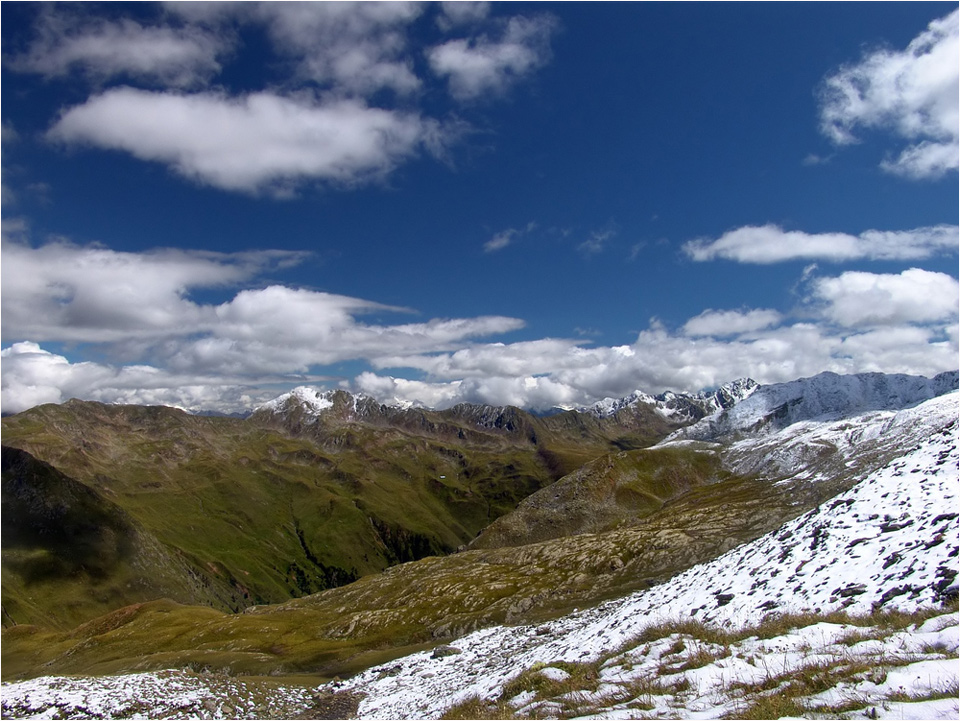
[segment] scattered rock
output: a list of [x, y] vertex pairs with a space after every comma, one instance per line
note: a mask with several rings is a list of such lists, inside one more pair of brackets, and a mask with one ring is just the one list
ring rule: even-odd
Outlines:
[[431, 655], [431, 659], [438, 659], [460, 654], [462, 651], [458, 648], [447, 645], [436, 647]]
[[344, 691], [332, 693], [322, 693], [315, 696], [312, 705], [300, 713], [290, 718], [297, 719], [351, 719], [356, 717], [360, 702], [364, 699], [364, 694]]
[[548, 667], [540, 670], [540, 675], [554, 682], [562, 682], [567, 680], [571, 677], [570, 673], [562, 669], [555, 667]]
[[865, 593], [867, 589], [865, 584], [852, 584], [847, 585], [846, 587], [836, 589], [832, 592], [840, 597], [851, 597]]

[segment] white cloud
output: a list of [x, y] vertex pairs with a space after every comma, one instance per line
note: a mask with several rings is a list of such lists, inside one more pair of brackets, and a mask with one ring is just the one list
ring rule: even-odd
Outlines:
[[509, 228], [497, 233], [483, 245], [483, 250], [488, 253], [497, 251], [502, 249], [513, 243], [515, 240], [532, 232], [538, 227], [536, 221], [531, 221], [521, 228]]
[[556, 24], [551, 16], [542, 15], [530, 18], [520, 16], [509, 19], [500, 38], [493, 39], [485, 35], [472, 38], [451, 40], [430, 50], [428, 56], [431, 67], [437, 75], [448, 78], [451, 95], [462, 100], [471, 100], [483, 95], [502, 93], [510, 84], [544, 65], [549, 60], [549, 38]]
[[957, 280], [945, 274], [913, 268], [896, 275], [849, 271], [835, 278], [822, 278], [814, 281], [813, 297], [827, 304], [823, 312], [827, 318], [845, 327], [862, 327], [943, 321], [957, 322], [960, 303], [960, 287]]
[[604, 231], [596, 231], [592, 232], [589, 238], [578, 245], [577, 250], [582, 254], [587, 257], [600, 253], [605, 249], [607, 241], [615, 235], [615, 231], [610, 230]]
[[484, 244], [483, 248], [485, 252], [493, 252], [507, 247], [519, 233], [517, 229], [510, 228], [503, 231], [498, 232], [488, 241]]
[[179, 375], [148, 365], [115, 366], [90, 362], [72, 362], [64, 356], [50, 352], [31, 342], [18, 342], [1, 351], [3, 369], [0, 405], [4, 413], [17, 413], [42, 403], [60, 403], [72, 398], [104, 402], [144, 405], [167, 405], [194, 411], [210, 410], [228, 412], [242, 410], [269, 399], [276, 393], [254, 387], [255, 383], [291, 382], [289, 378], [273, 376], [232, 379], [226, 376]]
[[[828, 370], [839, 373], [876, 371], [931, 375], [957, 367], [958, 344], [954, 326], [924, 327], [904, 325], [864, 331], [840, 331], [816, 323], [794, 323], [731, 338], [695, 337], [671, 333], [654, 323], [629, 346], [589, 348], [569, 346], [553, 355], [542, 356], [535, 344], [492, 344], [421, 361], [418, 366], [430, 370], [428, 378], [408, 387], [401, 379], [367, 373], [354, 383], [373, 395], [380, 390], [385, 398], [432, 403], [445, 408], [460, 402], [508, 404], [537, 409], [588, 405], [605, 397], [622, 397], [638, 389], [651, 393], [669, 390], [696, 392], [746, 375], [762, 383], [784, 382]], [[500, 355], [511, 359], [498, 368], [491, 362]]]
[[182, 175], [224, 189], [251, 192], [286, 189], [306, 178], [348, 184], [379, 178], [433, 140], [439, 131], [437, 125], [414, 114], [373, 108], [351, 99], [323, 103], [309, 96], [285, 97], [266, 92], [234, 98], [212, 93], [182, 95], [118, 87], [66, 111], [47, 135], [55, 141], [127, 151], [143, 160], [165, 162]]
[[838, 232], [813, 234], [800, 231], [787, 231], [773, 224], [760, 226], [746, 226], [729, 231], [716, 239], [701, 239], [688, 242], [683, 246], [684, 252], [694, 261], [706, 261], [721, 258], [747, 263], [765, 264], [795, 260], [815, 259], [836, 262], [864, 259], [875, 260], [917, 260], [956, 251], [960, 240], [960, 230], [957, 226], [941, 225], [904, 231], [890, 231], [868, 230], [857, 236]]
[[409, 310], [342, 295], [275, 285], [257, 289], [245, 289], [219, 305], [194, 302], [191, 291], [229, 286], [251, 281], [274, 267], [303, 260], [303, 253], [268, 251], [228, 254], [165, 250], [142, 253], [122, 253], [103, 248], [54, 243], [36, 249], [21, 243], [4, 243], [2, 325], [5, 340], [110, 344], [111, 353], [130, 359], [150, 358], [153, 363], [186, 374], [299, 374], [316, 365], [354, 359], [378, 359], [385, 356], [428, 353], [460, 349], [470, 339], [513, 331], [525, 325], [519, 319], [500, 316], [442, 319], [389, 325], [362, 323], [357, 317], [374, 313], [411, 313]]
[[5, 242], [3, 246], [2, 281], [2, 325], [4, 338], [90, 342], [106, 342], [173, 335], [201, 331], [216, 321], [212, 307], [195, 304], [188, 296], [191, 289], [223, 287], [236, 284], [275, 266], [303, 260], [303, 252], [269, 251], [230, 254], [164, 249], [143, 253], [124, 253], [97, 246], [82, 247], [66, 243], [53, 243], [35, 249], [23, 243]]
[[433, 383], [378, 375], [371, 372], [364, 372], [354, 379], [353, 386], [356, 390], [384, 402], [400, 402], [422, 405], [432, 408], [443, 408], [452, 406], [461, 401], [462, 394], [460, 390], [461, 381], [454, 381], [446, 383]]
[[[217, 304], [194, 301], [191, 292], [254, 282], [276, 265], [297, 262], [302, 255], [277, 252], [223, 254], [165, 250], [137, 254], [57, 243], [37, 248], [9, 241], [3, 247], [3, 333], [11, 346], [3, 351], [2, 402], [6, 411], [78, 397], [109, 402], [164, 403], [195, 409], [239, 410], [268, 393], [263, 383], [301, 385], [317, 366], [352, 360], [367, 362], [375, 371], [358, 374], [352, 386], [377, 397], [445, 406], [464, 401], [539, 407], [585, 405], [608, 396], [620, 397], [633, 391], [700, 390], [746, 375], [769, 384], [829, 370], [842, 373], [871, 370], [929, 375], [956, 368], [958, 352], [958, 282], [946, 274], [914, 269], [898, 274], [847, 272], [827, 279], [805, 274], [800, 309], [808, 317], [790, 319], [773, 309], [706, 310], [671, 332], [655, 321], [630, 344], [594, 347], [582, 340], [544, 338], [510, 343], [481, 341], [523, 328], [523, 320], [496, 315], [384, 324], [380, 315], [410, 311], [359, 298], [287, 286], [246, 287]], [[115, 364], [70, 361], [36, 342], [70, 343], [82, 353], [87, 343]], [[418, 381], [390, 376], [400, 367], [424, 373]]]
[[[417, 108], [430, 68], [449, 80], [459, 98], [500, 90], [546, 63], [553, 20], [545, 16], [486, 21], [488, 7], [482, 3], [444, 9], [416, 2], [312, 3], [259, 3], [167, 3], [152, 24], [125, 19], [107, 21], [92, 16], [92, 11], [53, 4], [40, 11], [28, 49], [4, 61], [11, 70], [60, 77], [76, 72], [99, 84], [119, 78], [131, 86], [102, 89], [77, 105], [64, 109], [46, 136], [61, 143], [127, 152], [142, 160], [163, 163], [182, 176], [229, 191], [290, 196], [303, 182], [314, 181], [345, 187], [381, 180], [398, 166], [425, 151], [447, 161], [449, 147], [467, 135], [468, 121], [451, 115], [426, 114]], [[226, 85], [208, 88], [242, 47], [240, 31], [253, 25], [265, 31], [272, 54], [265, 62], [274, 75], [267, 88], [232, 94]], [[424, 64], [417, 20], [426, 12], [435, 12], [438, 22], [469, 26], [457, 59], [453, 44], [430, 49], [431, 62]], [[502, 28], [497, 39], [474, 35], [477, 24]]]
[[431, 376], [449, 379], [454, 378], [499, 376], [518, 377], [555, 372], [567, 367], [588, 367], [591, 360], [584, 355], [592, 352], [581, 348], [577, 341], [557, 339], [542, 339], [506, 344], [498, 342], [471, 346], [448, 354], [424, 355], [386, 354], [376, 359], [374, 365], [379, 368], [400, 367], [414, 368], [428, 372]]
[[382, 358], [396, 354], [420, 354], [459, 348], [468, 339], [513, 331], [523, 326], [523, 322], [514, 318], [491, 316], [462, 319], [432, 319], [426, 322], [391, 325], [364, 324], [356, 316], [377, 311], [404, 311], [400, 309], [350, 297], [280, 286], [272, 286], [261, 290], [246, 290], [215, 309], [217, 322], [204, 337], [179, 344], [169, 363], [178, 370], [211, 372], [226, 370], [232, 373], [304, 372], [312, 366], [354, 359], [365, 359], [382, 366]]
[[462, 25], [468, 25], [482, 20], [488, 16], [490, 8], [490, 2], [474, 2], [467, 0], [457, 0], [453, 1], [440, 3], [441, 11], [436, 20], [438, 27], [445, 32]]
[[[628, 346], [589, 347], [578, 341], [555, 339], [509, 343], [478, 344], [450, 353], [382, 358], [380, 367], [410, 367], [428, 374], [415, 388], [421, 401], [434, 393], [448, 405], [465, 401], [543, 408], [586, 405], [605, 397], [621, 397], [637, 389], [653, 393], [665, 390], [698, 391], [747, 375], [762, 383], [782, 382], [828, 370], [840, 373], [875, 371], [931, 375], [958, 367], [958, 283], [948, 275], [913, 269], [900, 274], [844, 273], [837, 277], [808, 280], [806, 304], [812, 315], [808, 320], [792, 321], [773, 309], [708, 310], [689, 320], [674, 334], [655, 321]], [[396, 398], [406, 398], [403, 386], [367, 373], [364, 387], [375, 388], [374, 378]]]
[[12, 58], [10, 64], [14, 70], [41, 74], [48, 78], [64, 76], [76, 71], [99, 81], [120, 75], [180, 87], [202, 84], [221, 70], [218, 57], [232, 48], [230, 40], [196, 27], [147, 27], [128, 19], [111, 22], [100, 20], [86, 20], [71, 11], [57, 11], [48, 9], [41, 13], [37, 25], [37, 36], [24, 54]]
[[690, 336], [711, 336], [720, 337], [743, 334], [777, 325], [781, 322], [782, 317], [779, 312], [769, 309], [754, 309], [747, 311], [722, 311], [708, 310], [689, 320], [683, 326], [683, 334]]
[[926, 141], [907, 147], [894, 161], [886, 160], [881, 163], [881, 167], [885, 170], [912, 179], [921, 179], [941, 176], [946, 171], [957, 167], [960, 150], [960, 145], [953, 143], [939, 143]]
[[417, 3], [397, 2], [344, 3], [330, 2], [296, 2], [284, 3], [268, 2], [253, 5], [252, 16], [265, 23], [278, 51], [295, 59], [298, 76], [329, 86], [337, 93], [365, 96], [385, 87], [405, 95], [421, 88], [421, 81], [414, 72], [414, 65], [408, 49], [407, 28], [425, 9]]
[[910, 142], [897, 159], [885, 162], [883, 166], [886, 170], [913, 178], [936, 178], [960, 165], [960, 145], [958, 141], [958, 124], [960, 120], [960, 52], [960, 11], [955, 10], [945, 17], [935, 20], [902, 51], [880, 50], [868, 54], [858, 64], [843, 68], [825, 80], [821, 95], [821, 131], [837, 144], [858, 142], [854, 132], [858, 127], [888, 130]]

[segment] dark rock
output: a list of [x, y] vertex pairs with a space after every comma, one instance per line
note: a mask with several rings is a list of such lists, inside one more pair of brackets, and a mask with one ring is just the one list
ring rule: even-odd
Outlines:
[[350, 719], [355, 718], [361, 701], [365, 695], [351, 692], [326, 692], [314, 696], [312, 705], [300, 713], [290, 718], [296, 719]]
[[836, 589], [832, 592], [841, 597], [850, 597], [863, 594], [867, 590], [865, 584], [850, 584], [845, 587]]

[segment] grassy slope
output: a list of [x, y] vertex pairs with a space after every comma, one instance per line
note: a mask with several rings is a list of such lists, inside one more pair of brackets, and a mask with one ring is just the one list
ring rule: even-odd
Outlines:
[[513, 509], [525, 497], [614, 446], [612, 440], [628, 437], [638, 444], [658, 439], [668, 428], [650, 418], [634, 416], [605, 424], [598, 419], [569, 413], [541, 420], [516, 409], [459, 408], [443, 413], [376, 408], [362, 419], [348, 418], [344, 408], [321, 423], [294, 410], [286, 415], [261, 414], [248, 420], [192, 416], [166, 407], [114, 406], [74, 401], [58, 406], [42, 406], [3, 420], [3, 443], [30, 452], [96, 493], [103, 503], [117, 508], [142, 540], [132, 565], [113, 565], [99, 576], [86, 572], [38, 578], [30, 564], [43, 562], [33, 548], [3, 554], [3, 624], [28, 623], [63, 628], [127, 604], [164, 596], [231, 612], [253, 604], [276, 603], [340, 585], [394, 564], [451, 552], [473, 539], [491, 521]]
[[736, 477], [692, 490], [631, 527], [598, 534], [585, 534], [519, 547], [469, 551], [400, 565], [345, 586], [277, 605], [254, 608], [238, 614], [160, 601], [125, 608], [65, 634], [22, 626], [4, 631], [2, 667], [5, 679], [52, 673], [102, 673], [174, 667], [213, 668], [239, 673], [307, 672], [345, 675], [422, 645], [448, 640], [487, 624], [544, 618], [649, 585], [769, 531], [817, 504], [837, 489], [775, 485]]
[[491, 548], [520, 545], [582, 533], [596, 533], [627, 525], [658, 510], [667, 502], [703, 485], [716, 481], [726, 475], [720, 467], [720, 456], [714, 452], [696, 452], [685, 449], [668, 448], [635, 450], [605, 455], [589, 463], [547, 488], [541, 490], [522, 501], [515, 510], [497, 519], [469, 544], [471, 548]]
[[[136, 523], [130, 516], [96, 491], [73, 480], [44, 463], [17, 449], [3, 448], [3, 586], [5, 623], [14, 619], [36, 619], [54, 622], [59, 628], [69, 628], [107, 608], [122, 605], [132, 592], [152, 597], [170, 596], [186, 602], [204, 595], [193, 581], [185, 564]], [[55, 603], [57, 612], [53, 617], [47, 609]]]

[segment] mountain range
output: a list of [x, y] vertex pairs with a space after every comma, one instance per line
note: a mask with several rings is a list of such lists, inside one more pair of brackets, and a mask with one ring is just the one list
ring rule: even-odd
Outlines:
[[[45, 674], [114, 674], [179, 668], [237, 674], [359, 675], [290, 704], [347, 704], [338, 712], [397, 718], [433, 717], [461, 703], [473, 714], [557, 714], [557, 701], [547, 693], [508, 695], [510, 684], [553, 662], [569, 678], [572, 666], [613, 662], [613, 651], [643, 632], [650, 614], [732, 628], [786, 613], [922, 611], [955, 602], [957, 592], [957, 372], [930, 379], [898, 375], [819, 376], [765, 387], [744, 379], [705, 394], [640, 395], [540, 417], [517, 408], [462, 405], [442, 411], [392, 406], [343, 392], [297, 388], [242, 419], [193, 416], [175, 410], [76, 402], [38, 407], [3, 420], [3, 678], [22, 679]], [[217, 697], [205, 714], [231, 715]], [[261, 705], [241, 717], [264, 715], [270, 707]]]

